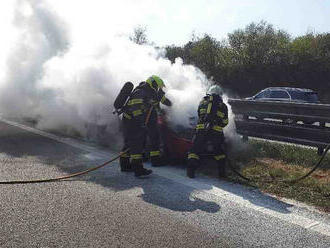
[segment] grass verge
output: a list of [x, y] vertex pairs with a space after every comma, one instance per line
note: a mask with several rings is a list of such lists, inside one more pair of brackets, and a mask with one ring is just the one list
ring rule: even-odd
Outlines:
[[234, 153], [230, 155], [233, 166], [239, 169], [244, 176], [253, 180], [252, 182], [247, 182], [230, 172], [228, 178], [229, 180], [259, 188], [261, 191], [281, 197], [292, 199], [312, 205], [326, 212], [330, 212], [330, 151], [325, 157], [319, 168], [307, 178], [295, 183], [285, 182], [281, 180], [290, 180], [298, 178], [308, 173], [313, 166], [319, 161], [320, 157], [315, 149], [286, 144], [273, 143], [271, 142], [251, 140], [246, 144]]

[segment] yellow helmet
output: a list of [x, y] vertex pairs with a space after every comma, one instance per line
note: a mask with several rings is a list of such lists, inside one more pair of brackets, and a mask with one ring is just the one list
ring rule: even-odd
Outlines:
[[146, 80], [146, 81], [150, 86], [152, 88], [157, 91], [159, 89], [161, 89], [165, 87], [165, 85], [162, 79], [159, 77], [155, 75], [153, 75]]

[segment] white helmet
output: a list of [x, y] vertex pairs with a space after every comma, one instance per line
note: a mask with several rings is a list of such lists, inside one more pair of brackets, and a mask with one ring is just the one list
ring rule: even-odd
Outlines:
[[222, 96], [223, 92], [221, 87], [218, 85], [213, 85], [208, 89], [207, 94], [211, 95], [214, 94], [221, 96]]

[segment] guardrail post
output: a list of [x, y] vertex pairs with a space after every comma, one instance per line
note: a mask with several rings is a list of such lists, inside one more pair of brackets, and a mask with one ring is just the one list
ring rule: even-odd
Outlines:
[[[322, 147], [318, 147], [318, 155], [321, 156], [322, 156], [324, 152], [324, 148]], [[319, 122], [320, 129], [321, 128], [325, 128], [325, 122]]]
[[[248, 136], [247, 135], [243, 135], [242, 137], [242, 141], [244, 142], [248, 142]], [[248, 115], [243, 115], [243, 119], [244, 121], [248, 121], [249, 119]]]
[[248, 136], [244, 135], [242, 137], [242, 141], [244, 142], [248, 142]]
[[318, 152], [317, 152], [319, 156], [322, 156], [324, 152], [324, 148], [320, 147], [318, 147]]

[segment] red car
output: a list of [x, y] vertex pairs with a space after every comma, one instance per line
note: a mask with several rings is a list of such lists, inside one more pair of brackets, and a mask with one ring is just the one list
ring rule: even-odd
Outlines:
[[187, 153], [193, 144], [192, 141], [193, 131], [195, 130], [189, 129], [185, 130], [185, 132], [176, 133], [174, 130], [170, 129], [165, 116], [163, 115], [158, 118], [158, 122], [160, 129], [161, 135], [164, 145], [164, 149], [165, 155], [166, 153], [170, 160], [185, 160], [187, 156]]
[[[190, 128], [183, 127], [177, 132], [170, 128], [166, 120], [166, 115], [163, 115], [158, 118], [158, 122], [160, 129], [161, 136], [163, 143], [163, 148], [164, 152], [170, 161], [185, 161], [187, 158], [187, 154], [193, 144], [192, 140], [195, 132], [194, 124], [191, 124]], [[216, 148], [212, 142], [213, 141], [208, 141], [205, 145], [204, 151], [199, 155], [205, 158], [214, 156]]]

